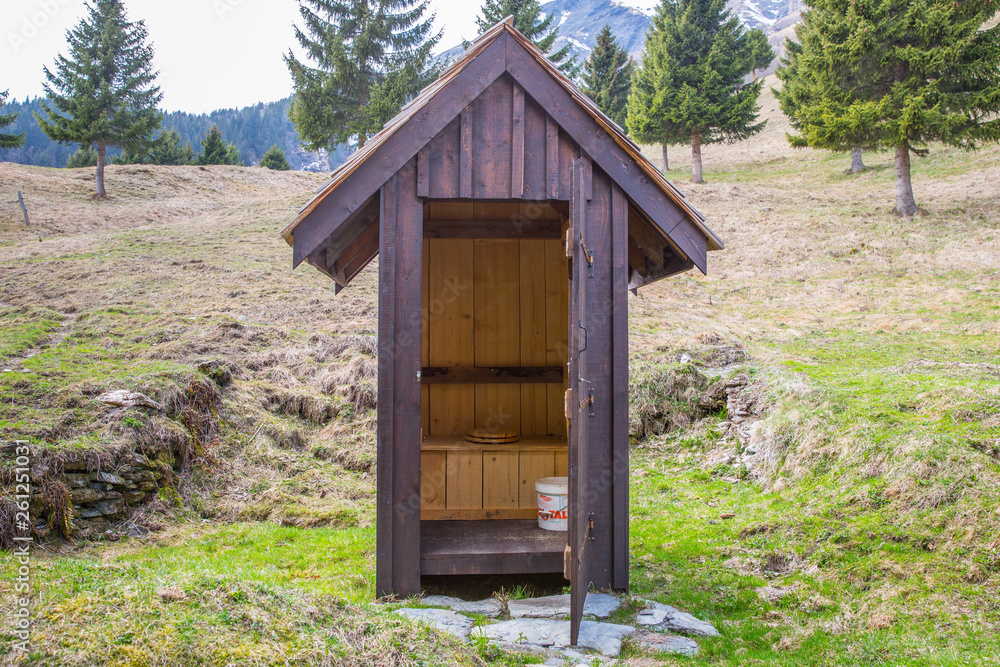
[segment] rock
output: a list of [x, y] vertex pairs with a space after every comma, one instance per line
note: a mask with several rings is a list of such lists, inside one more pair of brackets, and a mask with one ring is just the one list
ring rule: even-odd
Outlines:
[[73, 503], [78, 504], [83, 504], [98, 501], [104, 498], [104, 493], [95, 489], [88, 487], [84, 488], [75, 488], [70, 491], [70, 498]]
[[638, 613], [636, 620], [637, 624], [650, 627], [659, 631], [667, 630], [684, 634], [703, 636], [720, 636], [718, 630], [712, 625], [676, 608], [656, 602], [646, 601], [647, 608]]
[[83, 507], [78, 508], [74, 506], [74, 516], [83, 519], [91, 519], [104, 516], [99, 510]]
[[598, 655], [588, 654], [569, 648], [550, 651], [551, 655], [542, 665], [554, 667], [576, 667], [580, 665], [591, 665], [598, 661], [601, 667], [608, 667], [619, 664], [617, 660]]
[[[507, 607], [511, 618], [554, 618], [570, 616], [570, 594], [545, 597], [516, 600], [509, 600]], [[609, 616], [620, 607], [620, 601], [614, 596], [606, 594], [589, 593], [584, 606], [584, 614], [594, 616], [598, 618], [605, 618]]]
[[433, 607], [443, 607], [458, 612], [468, 614], [477, 614], [492, 618], [498, 618], [503, 612], [503, 604], [495, 598], [489, 598], [477, 601], [467, 601], [454, 597], [436, 596], [427, 596], [420, 600], [421, 604]]
[[441, 631], [455, 636], [464, 641], [468, 639], [473, 622], [471, 618], [450, 610], [419, 608], [398, 608], [394, 613], [431, 626]]
[[92, 481], [105, 483], [115, 485], [120, 485], [124, 484], [124, 480], [120, 477], [114, 474], [106, 472], [96, 472], [90, 474], [90, 478]]
[[696, 656], [700, 649], [699, 645], [692, 639], [668, 633], [641, 631], [635, 635], [635, 641], [643, 648], [651, 651], [672, 653], [692, 657]]
[[762, 600], [772, 603], [778, 602], [790, 592], [790, 588], [779, 587], [763, 586], [755, 589], [755, 591]]
[[137, 406], [150, 408], [161, 412], [164, 410], [163, 406], [141, 393], [127, 390], [114, 390], [116, 391], [106, 392], [98, 396], [96, 400], [103, 403], [120, 407], [133, 407]]
[[137, 524], [130, 524], [126, 532], [126, 535], [133, 538], [144, 538], [149, 534], [149, 530], [145, 527]]
[[[537, 647], [562, 649], [570, 646], [570, 622], [563, 620], [527, 618], [520, 618], [491, 625], [477, 627], [471, 632], [474, 637], [482, 636], [492, 641], [514, 649]], [[615, 657], [620, 653], [622, 638], [636, 630], [631, 626], [589, 621], [582, 621], [578, 643], [580, 647], [593, 649], [608, 657]]]
[[121, 500], [104, 500], [92, 504], [92, 508], [98, 511], [105, 516], [115, 515], [121, 512], [123, 508], [123, 504]]
[[154, 490], [157, 488], [156, 484], [150, 481], [145, 481], [138, 484], [138, 489], [142, 492], [146, 492]]
[[146, 494], [142, 492], [136, 491], [131, 492], [124, 493], [124, 500], [126, 504], [131, 505], [136, 504], [140, 502], [144, 499]]
[[139, 452], [133, 452], [133, 458], [134, 462], [139, 466], [145, 468], [154, 468], [155, 464], [146, 456]]
[[71, 489], [86, 487], [89, 483], [89, 475], [82, 473], [67, 473], [63, 475], [64, 482]]

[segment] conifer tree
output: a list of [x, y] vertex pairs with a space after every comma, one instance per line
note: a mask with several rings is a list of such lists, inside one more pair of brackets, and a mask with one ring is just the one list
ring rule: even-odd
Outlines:
[[[20, 147], [24, 142], [25, 134], [8, 134], [0, 132], [0, 149], [11, 149]], [[0, 113], [0, 129], [5, 128], [14, 123], [17, 117], [17, 113], [7, 114]], [[4, 106], [8, 95], [8, 91], [0, 92], [0, 109]]]
[[814, 147], [841, 150], [863, 137], [870, 146], [895, 150], [896, 212], [909, 217], [918, 211], [913, 193], [910, 169], [911, 154], [926, 155], [930, 140], [969, 149], [1000, 138], [1000, 26], [985, 27], [1000, 8], [1000, 0], [922, 0], [913, 3], [900, 0], [809, 0], [798, 35], [801, 48], [783, 72], [791, 111], [800, 133], [798, 140]]
[[752, 78], [756, 80], [758, 71], [766, 70], [775, 59], [776, 55], [763, 31], [757, 29], [749, 31], [747, 35], [750, 45], [751, 55], [753, 63], [752, 70]]
[[92, 167], [96, 166], [98, 158], [97, 151], [90, 146], [81, 146], [67, 158], [66, 168], [79, 168]]
[[558, 28], [553, 26], [554, 12], [541, 19], [541, 7], [538, 0], [485, 0], [476, 21], [479, 34], [484, 33], [508, 16], [513, 16], [513, 26], [536, 45], [547, 58], [572, 80], [580, 74], [580, 65], [575, 55], [571, 55], [569, 43], [552, 53], [554, 43], [558, 35]]
[[[778, 100], [783, 113], [787, 116], [793, 129], [801, 134], [787, 134], [790, 144], [799, 148], [811, 145], [801, 133], [803, 128], [823, 123], [828, 105], [822, 100], [827, 99], [837, 106], [848, 104], [854, 90], [863, 90], [845, 68], [839, 73], [820, 61], [814, 61], [817, 35], [811, 33], [810, 23], [803, 21], [797, 28], [797, 36], [802, 43], [790, 40], [786, 41], [786, 52], [775, 72], [776, 77], [784, 84], [780, 90], [772, 87], [772, 91]], [[813, 135], [813, 147], [819, 147], [838, 152], [852, 152], [852, 161], [849, 173], [856, 174], [866, 170], [862, 156], [864, 150], [872, 150], [878, 146], [873, 139], [874, 125], [854, 124], [853, 131], [836, 136], [826, 133]], [[804, 69], [800, 61], [803, 51], [803, 43], [810, 43], [810, 54], [808, 58], [813, 60], [808, 69]]]
[[701, 149], [705, 143], [734, 142], [761, 132], [766, 122], [756, 122], [759, 109], [757, 104], [762, 82], [745, 83], [744, 79], [753, 69], [754, 61], [747, 32], [736, 17], [726, 9], [726, 0], [661, 0], [647, 37], [643, 61], [634, 78], [628, 106], [628, 127], [633, 137], [645, 143], [676, 144], [691, 143], [693, 182], [703, 183]]
[[617, 42], [611, 31], [610, 25], [605, 25], [598, 35], [594, 48], [583, 66], [583, 92], [589, 96], [605, 114], [621, 127], [625, 127], [626, 123], [628, 96], [631, 86], [631, 79], [636, 65], [629, 55]]
[[196, 163], [200, 165], [231, 165], [244, 166], [238, 150], [233, 144], [225, 142], [217, 126], [213, 125], [202, 141], [202, 152], [197, 156]]
[[179, 133], [172, 129], [161, 133], [159, 137], [152, 143], [147, 151], [140, 153], [126, 151], [113, 162], [116, 164], [182, 165], [190, 165], [195, 163], [195, 155], [189, 142], [182, 145]]
[[414, 95], [437, 75], [437, 68], [428, 67], [430, 52], [442, 34], [432, 32], [433, 15], [424, 19], [428, 0], [300, 0], [299, 8], [304, 27], [295, 26], [296, 39], [315, 67], [299, 61], [290, 51], [284, 58], [292, 76], [295, 93], [289, 116], [308, 150], [330, 149], [354, 140], [359, 148]]
[[275, 144], [264, 154], [260, 161], [260, 166], [275, 170], [290, 170], [291, 167], [283, 151]]
[[74, 29], [67, 32], [69, 56], [58, 55], [54, 72], [45, 67], [45, 91], [53, 107], [43, 103], [47, 118], [35, 115], [40, 127], [51, 139], [64, 143], [78, 143], [85, 146], [97, 146], [95, 189], [98, 196], [105, 196], [104, 171], [107, 146], [119, 147], [129, 151], [141, 151], [150, 143], [163, 118], [156, 108], [162, 97], [158, 86], [153, 85], [157, 73], [152, 68], [153, 47], [146, 44], [147, 32], [143, 21], [129, 22], [122, 0], [95, 0], [85, 5], [87, 14]]

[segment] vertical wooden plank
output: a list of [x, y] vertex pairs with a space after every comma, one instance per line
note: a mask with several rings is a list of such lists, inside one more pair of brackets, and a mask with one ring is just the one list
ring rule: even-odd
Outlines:
[[524, 168], [525, 126], [524, 119], [525, 109], [524, 90], [519, 85], [513, 84], [512, 132], [511, 185], [511, 198], [522, 198], [524, 194]]
[[555, 452], [555, 461], [554, 476], [568, 476], [568, 455], [566, 451]]
[[[429, 366], [429, 319], [428, 308], [430, 249], [430, 241], [424, 238], [423, 243], [422, 296], [421, 341], [421, 366]], [[429, 391], [429, 386], [421, 386], [421, 432], [425, 435], [430, 434]]]
[[511, 146], [512, 128], [513, 82], [507, 77], [499, 77], [476, 100], [472, 125], [472, 157], [473, 169], [472, 196], [478, 199], [509, 199], [511, 190]]
[[[473, 241], [464, 239], [430, 239], [431, 261], [429, 267], [429, 301], [428, 310], [430, 337], [428, 360], [430, 366], [471, 366], [475, 364], [473, 306], [474, 300]], [[436, 384], [429, 387], [430, 418], [429, 433], [433, 435], [463, 435], [474, 426], [474, 388], [469, 385], [452, 385]]]
[[417, 154], [417, 196], [422, 197], [428, 197], [430, 189], [428, 167], [428, 147], [424, 146]]
[[416, 194], [416, 160], [412, 159], [383, 186], [381, 193], [379, 319], [379, 385], [377, 470], [378, 474], [376, 587], [380, 594], [413, 595], [420, 591], [419, 551], [420, 547], [420, 386], [418, 375], [421, 353], [422, 256], [423, 202]]
[[460, 117], [455, 117], [428, 145], [428, 161], [430, 188], [430, 197], [452, 199], [458, 197], [459, 189], [460, 143]]
[[[558, 141], [558, 190], [560, 199], [570, 199], [571, 175], [574, 160], [581, 157], [580, 148], [567, 133], [561, 131]], [[589, 190], [585, 190], [583, 197], [587, 202], [590, 198]], [[584, 181], [590, 181], [590, 173], [585, 173]], [[586, 172], [586, 164], [583, 169]]]
[[416, 159], [411, 159], [394, 177], [397, 181], [397, 225], [395, 237], [396, 249], [393, 363], [395, 367], [393, 381], [395, 385], [393, 393], [394, 503], [393, 514], [399, 525], [394, 529], [394, 591], [399, 595], [413, 595], [420, 592], [419, 552], [420, 548], [420, 370], [422, 274], [423, 201], [416, 195]]
[[[567, 360], [568, 304], [568, 268], [562, 240], [545, 240], [544, 244], [545, 260], [544, 264], [546, 329], [546, 365], [565, 365]], [[564, 438], [567, 436], [563, 402], [566, 385], [564, 380], [563, 384], [546, 384], [546, 434]]]
[[535, 481], [540, 478], [553, 476], [555, 472], [555, 452], [537, 452], [521, 451], [519, 458], [518, 506], [522, 508], [536, 507]]
[[483, 461], [482, 452], [448, 451], [447, 456], [446, 509], [481, 509], [483, 505]]
[[568, 338], [570, 363], [568, 400], [569, 426], [568, 450], [569, 514], [568, 543], [570, 547], [570, 637], [572, 646], [577, 644], [583, 616], [584, 601], [593, 582], [592, 571], [601, 558], [590, 526], [600, 520], [595, 511], [602, 490], [592, 484], [590, 456], [593, 439], [594, 408], [586, 399], [594, 388], [590, 376], [592, 357], [600, 358], [600, 352], [594, 348], [586, 331], [589, 326], [596, 331], [602, 327], [593, 325], [604, 318], [592, 317], [589, 308], [593, 286], [588, 265], [590, 261], [584, 250], [591, 248], [592, 223], [584, 194], [582, 161], [575, 160], [571, 169], [572, 185], [570, 200], [571, 230], [567, 250], [572, 257], [570, 290], [571, 294]]
[[471, 198], [473, 193], [472, 167], [473, 157], [473, 113], [470, 105], [463, 109], [460, 116], [461, 138], [460, 142], [459, 197], [464, 198]]
[[532, 99], [526, 94], [525, 98], [524, 135], [525, 145], [528, 149], [524, 151], [524, 198], [531, 200], [543, 200], [547, 198], [546, 166], [547, 162], [544, 147], [546, 143], [546, 112]]
[[612, 585], [617, 590], [627, 590], [629, 583], [629, 514], [628, 510], [629, 494], [628, 384], [628, 221], [627, 200], [621, 187], [612, 183], [612, 264], [611, 287], [612, 395], [613, 513], [613, 566]]
[[394, 536], [395, 520], [393, 509], [396, 499], [394, 495], [394, 443], [393, 434], [394, 376], [393, 345], [395, 338], [395, 258], [397, 218], [396, 214], [397, 180], [391, 179], [382, 186], [380, 193], [380, 242], [378, 324], [379, 351], [378, 356], [377, 452], [376, 569], [376, 595], [380, 597], [393, 594], [395, 579]]
[[547, 193], [549, 198], [554, 199], [559, 198], [560, 154], [559, 129], [557, 124], [551, 116], [546, 115], [546, 173]]
[[[478, 239], [474, 241], [475, 307], [475, 366], [520, 366], [519, 285], [518, 240], [492, 240]], [[475, 387], [476, 396], [475, 425], [493, 432], [520, 432], [520, 384], [480, 384]]]
[[421, 453], [421, 509], [446, 509], [446, 452], [438, 451], [426, 451]]
[[483, 509], [518, 508], [518, 453], [514, 451], [483, 451]]
[[586, 202], [589, 246], [594, 254], [593, 278], [588, 280], [588, 314], [591, 323], [586, 376], [595, 393], [594, 416], [588, 419], [588, 443], [587, 450], [588, 484], [591, 494], [589, 511], [594, 512], [594, 540], [588, 547], [591, 551], [590, 572], [591, 580], [597, 588], [611, 587], [613, 583], [613, 549], [615, 533], [612, 424], [614, 419], [615, 390], [612, 369], [613, 355], [611, 322], [613, 314], [612, 268], [614, 259], [612, 241], [612, 180], [602, 171], [596, 168], [593, 172], [593, 200]]
[[[519, 241], [520, 283], [519, 293], [520, 309], [520, 364], [524, 366], [547, 366], [547, 348], [546, 343], [547, 323], [546, 318], [545, 239], [524, 239]], [[545, 435], [548, 429], [547, 416], [547, 389], [545, 384], [521, 384], [521, 432], [526, 435]]]

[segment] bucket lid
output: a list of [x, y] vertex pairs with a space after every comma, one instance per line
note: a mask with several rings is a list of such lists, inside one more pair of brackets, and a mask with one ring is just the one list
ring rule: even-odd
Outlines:
[[542, 487], [548, 487], [552, 492], [559, 493], [565, 493], [568, 489], [568, 478], [564, 476], [557, 477], [552, 477], [538, 478], [535, 483], [536, 487], [536, 490]]

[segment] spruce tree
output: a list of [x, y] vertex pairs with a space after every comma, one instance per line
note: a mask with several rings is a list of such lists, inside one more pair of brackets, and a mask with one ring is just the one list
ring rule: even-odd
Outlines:
[[749, 31], [747, 36], [750, 44], [751, 56], [753, 62], [752, 69], [752, 74], [753, 80], [757, 80], [757, 72], [766, 70], [775, 59], [776, 55], [763, 31], [757, 29]]
[[432, 16], [424, 18], [428, 0], [300, 0], [299, 7], [304, 29], [295, 25], [296, 38], [315, 68], [299, 61], [290, 51], [284, 58], [292, 76], [295, 93], [289, 116], [308, 150], [333, 149], [355, 139], [359, 148], [414, 95], [437, 75], [437, 68], [428, 67], [430, 52], [442, 34], [432, 32]]
[[[790, 40], [786, 41], [786, 52], [775, 72], [776, 77], [784, 84], [780, 90], [772, 87], [772, 91], [779, 102], [782, 111], [788, 118], [793, 129], [801, 134], [787, 135], [791, 145], [800, 148], [810, 146], [809, 142], [801, 133], [805, 127], [818, 127], [830, 119], [827, 100], [835, 106], [849, 105], [853, 90], [864, 90], [846, 69], [839, 71], [816, 59], [818, 35], [812, 31], [811, 22], [803, 21], [797, 28], [797, 36], [800, 42]], [[852, 161], [849, 173], [857, 174], [865, 170], [862, 157], [863, 151], [875, 149], [878, 143], [873, 140], [874, 124], [853, 124], [853, 131], [836, 134], [813, 132], [811, 145], [838, 152], [852, 152]], [[810, 50], [807, 56], [808, 69], [802, 66], [803, 43], [808, 43]]]
[[726, 9], [726, 0], [663, 0], [657, 9], [646, 43], [643, 61], [634, 78], [628, 106], [628, 127], [633, 137], [645, 143], [676, 144], [691, 143], [693, 182], [703, 183], [701, 149], [705, 143], [734, 142], [761, 132], [766, 122], [758, 122], [758, 99], [762, 82], [745, 83], [754, 66], [750, 37], [738, 19]]
[[213, 125], [202, 141], [202, 152], [197, 156], [196, 165], [229, 165], [244, 166], [237, 148], [231, 143], [227, 143], [223, 138], [217, 126]]
[[147, 32], [143, 21], [129, 22], [122, 0], [94, 0], [86, 5], [87, 14], [74, 29], [67, 32], [69, 56], [58, 55], [54, 72], [45, 67], [45, 91], [53, 107], [43, 103], [47, 118], [35, 115], [41, 129], [53, 140], [97, 147], [97, 156], [95, 189], [98, 196], [105, 196], [104, 173], [107, 147], [112, 146], [131, 151], [141, 151], [149, 144], [163, 117], [156, 108], [162, 97], [158, 86], [153, 85], [157, 73], [152, 68], [153, 47], [146, 44]]
[[98, 158], [97, 151], [90, 146], [81, 146], [67, 158], [66, 168], [83, 168], [96, 166]]
[[120, 157], [113, 161], [116, 164], [180, 165], [190, 165], [195, 163], [195, 155], [189, 142], [182, 145], [179, 133], [172, 129], [161, 133], [159, 137], [152, 143], [147, 151], [140, 153], [125, 151]]
[[291, 166], [287, 160], [284, 152], [275, 144], [264, 154], [260, 161], [260, 166], [275, 170], [290, 170]]
[[[25, 133], [17, 134], [8, 134], [0, 132], [0, 149], [11, 149], [20, 147], [24, 143], [25, 137]], [[18, 114], [14, 113], [10, 114], [6, 114], [0, 113], [0, 129], [6, 128], [15, 122]], [[8, 91], [0, 92], [0, 108], [4, 107], [8, 95]]]
[[594, 48], [583, 66], [583, 92], [589, 96], [605, 114], [621, 127], [625, 127], [626, 123], [628, 99], [635, 63], [629, 55], [617, 42], [611, 31], [610, 25], [605, 25], [598, 35]]
[[476, 21], [479, 34], [484, 33], [508, 16], [513, 16], [513, 24], [516, 29], [535, 44], [549, 60], [571, 79], [575, 79], [580, 74], [580, 66], [575, 55], [571, 55], [569, 43], [552, 53], [554, 43], [558, 35], [558, 28], [551, 25], [556, 15], [552, 13], [542, 18], [540, 3], [536, 0], [485, 0]]
[[922, 0], [913, 3], [900, 0], [809, 0], [798, 35], [800, 48], [783, 72], [790, 108], [800, 135], [792, 139], [815, 147], [840, 150], [858, 143], [895, 150], [896, 212], [909, 217], [918, 211], [913, 193], [910, 170], [911, 154], [926, 155], [930, 140], [974, 150], [983, 142], [1000, 140], [1000, 26], [985, 27], [1000, 8], [1000, 0]]

